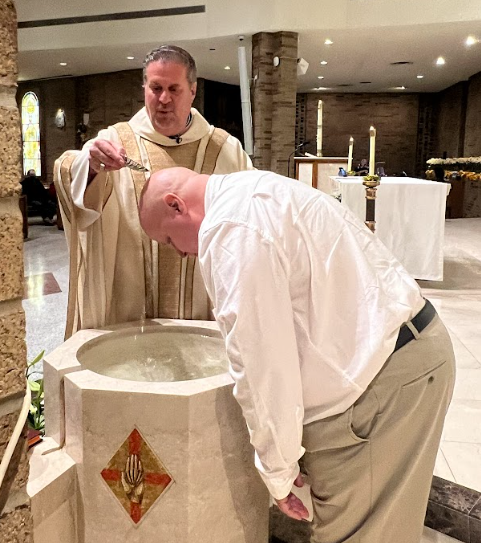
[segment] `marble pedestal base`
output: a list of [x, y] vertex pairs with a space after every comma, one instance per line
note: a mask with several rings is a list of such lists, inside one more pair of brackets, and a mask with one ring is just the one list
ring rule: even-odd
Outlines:
[[[44, 363], [52, 386], [46, 385], [47, 417], [47, 433], [50, 428], [58, 439], [66, 438], [61, 454], [71, 460], [75, 483], [56, 509], [71, 510], [68, 516], [72, 525], [68, 537], [55, 532], [55, 521], [48, 524], [49, 540], [35, 534], [35, 542], [58, 541], [65, 543], [143, 543], [151, 540], [171, 543], [268, 543], [269, 500], [267, 491], [254, 467], [253, 454], [242, 413], [232, 394], [233, 382], [228, 374], [190, 381], [163, 383], [128, 381], [105, 376], [83, 369], [75, 357], [77, 349], [89, 339], [89, 331], [83, 331], [60, 347], [62, 356], [50, 355]], [[46, 469], [57, 453], [45, 456], [37, 455], [31, 460]], [[44, 486], [36, 501], [42, 504], [50, 502], [49, 487], [55, 490], [55, 484]], [[99, 331], [92, 331], [92, 338], [99, 336]]]

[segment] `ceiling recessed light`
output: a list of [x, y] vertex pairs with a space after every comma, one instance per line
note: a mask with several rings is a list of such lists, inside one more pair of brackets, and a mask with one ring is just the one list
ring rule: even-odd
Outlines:
[[328, 38], [327, 38], [324, 43], [326, 45], [332, 45], [334, 42]]
[[406, 87], [404, 86], [395, 86], [397, 87], [392, 87], [392, 90], [406, 90]]
[[479, 42], [479, 40], [473, 36], [468, 36], [465, 42], [466, 45], [469, 46], [470, 46], [474, 45]]
[[324, 60], [319, 63], [322, 65], [327, 65], [327, 61]]
[[446, 61], [445, 61], [444, 57], [440, 56], [436, 61], [436, 65], [440, 66], [445, 64]]
[[419, 74], [418, 76], [417, 74], [417, 79], [423, 79], [424, 77], [424, 75]]
[[319, 87], [316, 89], [320, 91], [329, 90], [329, 88], [325, 87], [321, 87], [323, 86]]
[[321, 80], [324, 79], [324, 76], [318, 76], [317, 78]]
[[136, 58], [133, 56], [127, 56], [126, 58], [129, 60], [133, 60]]
[[65, 62], [60, 62], [59, 65], [62, 66], [67, 66], [67, 63]]
[[225, 66], [224, 69], [226, 70], [230, 70], [231, 69], [230, 66]]

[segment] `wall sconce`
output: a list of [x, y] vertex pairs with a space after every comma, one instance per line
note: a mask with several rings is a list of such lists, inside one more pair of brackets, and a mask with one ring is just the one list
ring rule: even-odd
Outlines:
[[[297, 64], [297, 75], [303, 75], [307, 72], [309, 65], [309, 64], [305, 59], [301, 58], [297, 58], [296, 60]], [[280, 64], [281, 57], [282, 58], [292, 58], [290, 57], [284, 57], [274, 56], [273, 59], [273, 66], [277, 68]]]
[[55, 118], [55, 125], [59, 128], [64, 128], [66, 123], [66, 118], [64, 110], [61, 108], [59, 108], [56, 113]]
[[307, 72], [309, 65], [309, 64], [306, 60], [302, 58], [298, 58], [297, 61], [297, 75], [303, 75]]

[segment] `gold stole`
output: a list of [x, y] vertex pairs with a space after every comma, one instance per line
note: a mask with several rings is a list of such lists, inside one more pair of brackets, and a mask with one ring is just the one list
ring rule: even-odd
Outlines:
[[[177, 318], [192, 319], [195, 293], [199, 286], [194, 287], [195, 268], [197, 264], [197, 257], [189, 257], [182, 259], [172, 247], [160, 245], [150, 240], [142, 230], [142, 244], [144, 253], [146, 317]], [[165, 147], [145, 139], [141, 139], [149, 157], [151, 171], [155, 172], [170, 167], [181, 166], [194, 169], [198, 150], [201, 140], [182, 145]], [[227, 132], [216, 128], [210, 138], [206, 148], [201, 173], [206, 174], [212, 174], [222, 147], [229, 136]], [[138, 162], [142, 163], [140, 151], [133, 131], [129, 124], [124, 122], [114, 125], [128, 156]], [[131, 171], [138, 206], [141, 191], [145, 183], [145, 176], [143, 172]], [[203, 295], [206, 301], [206, 306], [203, 318], [212, 319], [208, 298], [205, 292], [205, 288], [202, 283]], [[154, 286], [154, 268], [158, 268], [158, 300], [154, 300], [155, 291]], [[157, 251], [158, 261], [154, 267], [153, 256]], [[153, 252], [153, 243], [157, 250]]]
[[[76, 156], [72, 155], [65, 158], [62, 162], [60, 168], [60, 177], [54, 174], [54, 183], [60, 206], [63, 216], [64, 226], [66, 230], [69, 250], [69, 281], [68, 304], [66, 320], [65, 339], [67, 339], [74, 333], [81, 328], [80, 315], [78, 308], [78, 276], [80, 272], [81, 264], [81, 252], [79, 246], [74, 204], [71, 200], [70, 178], [70, 168]], [[54, 167], [54, 173], [58, 169]]]

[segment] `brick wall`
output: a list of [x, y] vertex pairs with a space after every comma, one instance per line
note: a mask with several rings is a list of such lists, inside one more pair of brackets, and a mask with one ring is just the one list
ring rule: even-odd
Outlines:
[[264, 170], [270, 170], [271, 164], [272, 117], [273, 117], [272, 107], [273, 83], [273, 77], [274, 35], [270, 33], [259, 33], [252, 36], [252, 68], [253, 88], [251, 92], [252, 96], [252, 105], [254, 152], [253, 163], [256, 168]]
[[[23, 293], [23, 250], [22, 217], [19, 209], [18, 198], [20, 187], [19, 182], [21, 177], [20, 156], [21, 147], [19, 114], [16, 104], [15, 97], [17, 74], [17, 20], [13, 0], [0, 0], [0, 195], [0, 402], [0, 459], [2, 459], [18, 419], [25, 391], [26, 350], [25, 341], [25, 318], [21, 302]], [[6, 543], [26, 543], [32, 541], [32, 523], [26, 487], [28, 472], [25, 429], [15, 449], [0, 491], [0, 540]]]
[[464, 135], [466, 119], [466, 103], [468, 87], [468, 82], [461, 82], [433, 96], [433, 156], [440, 157], [455, 157], [464, 156]]
[[464, 146], [464, 156], [481, 156], [481, 73], [479, 73], [470, 78], [469, 83], [469, 88], [467, 102], [466, 120]]
[[[363, 158], [369, 158], [369, 129], [372, 124], [377, 129], [376, 152], [376, 162], [384, 161], [386, 172], [392, 174], [406, 171], [410, 176], [415, 173], [419, 107], [419, 96], [415, 94], [357, 94], [353, 93], [331, 94], [307, 93], [305, 132], [306, 140], [311, 142], [305, 149], [315, 155], [316, 152], [317, 114], [318, 99], [323, 99], [323, 156], [347, 156], [350, 135], [355, 139], [353, 163], [355, 165]], [[300, 94], [299, 99], [304, 99]]]
[[142, 83], [142, 70], [131, 70], [120, 72], [92, 75], [76, 78], [77, 100], [76, 108], [79, 123], [83, 112], [89, 113], [89, 122], [88, 137], [94, 137], [100, 130], [118, 122], [127, 121], [138, 111], [143, 107], [144, 103]]
[[240, 87], [236, 85], [232, 85], [208, 80], [203, 80], [204, 85], [203, 100], [203, 115], [210, 124], [222, 128], [238, 139], [242, 142], [244, 141], [243, 132], [242, 115], [240, 91]]
[[[282, 32], [272, 33], [262, 32], [252, 36], [252, 75], [253, 79], [252, 98], [254, 145], [254, 166], [259, 169], [270, 170], [287, 176], [288, 158], [295, 148], [297, 65], [298, 34], [291, 32]], [[273, 57], [278, 57], [280, 61], [277, 67], [273, 67]]]

